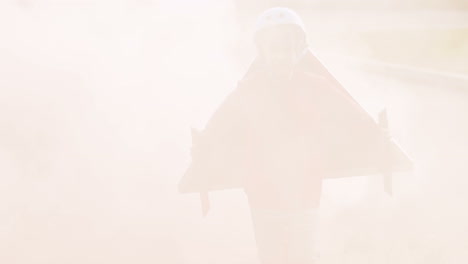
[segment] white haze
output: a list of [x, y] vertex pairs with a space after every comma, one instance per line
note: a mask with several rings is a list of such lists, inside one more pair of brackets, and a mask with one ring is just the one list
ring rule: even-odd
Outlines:
[[[3, 2], [0, 7], [0, 263], [257, 263], [254, 240], [245, 195], [239, 190], [212, 193], [212, 210], [206, 219], [201, 217], [198, 195], [182, 195], [177, 192], [177, 183], [189, 162], [190, 127], [202, 128], [214, 110], [242, 76], [254, 54], [249, 33], [240, 29], [236, 23], [233, 4], [228, 1], [112, 1], [45, 1]], [[467, 260], [468, 232], [466, 206], [468, 127], [467, 87], [452, 87], [443, 82], [418, 82], [365, 72], [338, 47], [339, 40], [330, 32], [343, 30], [354, 19], [352, 15], [338, 17], [317, 12], [311, 23], [312, 40], [324, 35], [318, 54], [362, 104], [374, 115], [384, 106], [389, 109], [391, 132], [415, 160], [415, 171], [395, 175], [395, 195], [391, 198], [384, 194], [380, 176], [326, 181], [322, 203], [321, 232], [323, 263], [462, 263]], [[316, 24], [328, 18], [329, 27]], [[327, 51], [324, 43], [333, 43]]]

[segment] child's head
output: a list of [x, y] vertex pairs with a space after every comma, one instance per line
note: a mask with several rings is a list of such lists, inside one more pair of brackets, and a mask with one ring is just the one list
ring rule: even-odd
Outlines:
[[258, 19], [255, 34], [255, 42], [259, 55], [262, 59], [272, 70], [281, 71], [290, 71], [301, 55], [307, 47], [305, 30], [301, 19], [295, 12], [289, 9], [277, 7], [266, 10]]

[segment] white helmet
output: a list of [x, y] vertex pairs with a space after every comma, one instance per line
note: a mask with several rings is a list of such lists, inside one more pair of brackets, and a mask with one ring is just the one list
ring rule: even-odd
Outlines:
[[296, 26], [305, 34], [305, 27], [303, 22], [299, 15], [291, 9], [283, 7], [275, 7], [265, 10], [259, 17], [257, 21], [255, 31], [255, 35], [264, 29], [280, 25], [292, 25]]

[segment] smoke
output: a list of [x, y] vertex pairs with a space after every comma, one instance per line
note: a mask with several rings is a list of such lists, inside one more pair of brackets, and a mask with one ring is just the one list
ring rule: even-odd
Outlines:
[[[240, 27], [234, 4], [229, 1], [68, 1], [61, 3], [42, 1], [6, 1], [0, 5], [0, 92], [0, 260], [4, 263], [221, 263], [256, 262], [255, 242], [244, 194], [239, 190], [214, 193], [210, 215], [201, 219], [198, 196], [177, 194], [177, 184], [190, 160], [190, 127], [202, 128], [245, 71], [253, 53], [248, 30]], [[386, 71], [383, 75], [363, 71], [369, 65], [354, 58], [375, 54], [369, 43], [353, 34], [366, 22], [351, 14], [345, 15], [316, 11], [306, 18], [310, 31], [309, 41], [329, 68], [373, 116], [384, 107], [388, 107], [391, 132], [414, 159], [416, 168], [413, 172], [394, 175], [395, 197], [389, 197], [384, 193], [380, 176], [328, 181], [325, 186], [321, 212], [321, 245], [324, 263], [353, 262], [428, 263], [451, 263], [467, 257], [463, 250], [468, 241], [460, 235], [466, 230], [465, 196], [466, 122], [466, 91], [449, 88], [444, 80], [437, 82], [416, 82], [410, 77], [396, 79]], [[393, 23], [386, 17], [386, 26]]]

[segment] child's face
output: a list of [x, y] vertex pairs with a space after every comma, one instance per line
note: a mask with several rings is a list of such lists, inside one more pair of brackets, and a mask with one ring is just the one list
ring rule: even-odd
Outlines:
[[296, 29], [287, 25], [266, 29], [259, 33], [258, 40], [259, 50], [260, 54], [271, 68], [275, 70], [279, 70], [290, 71], [298, 57], [298, 33]]

